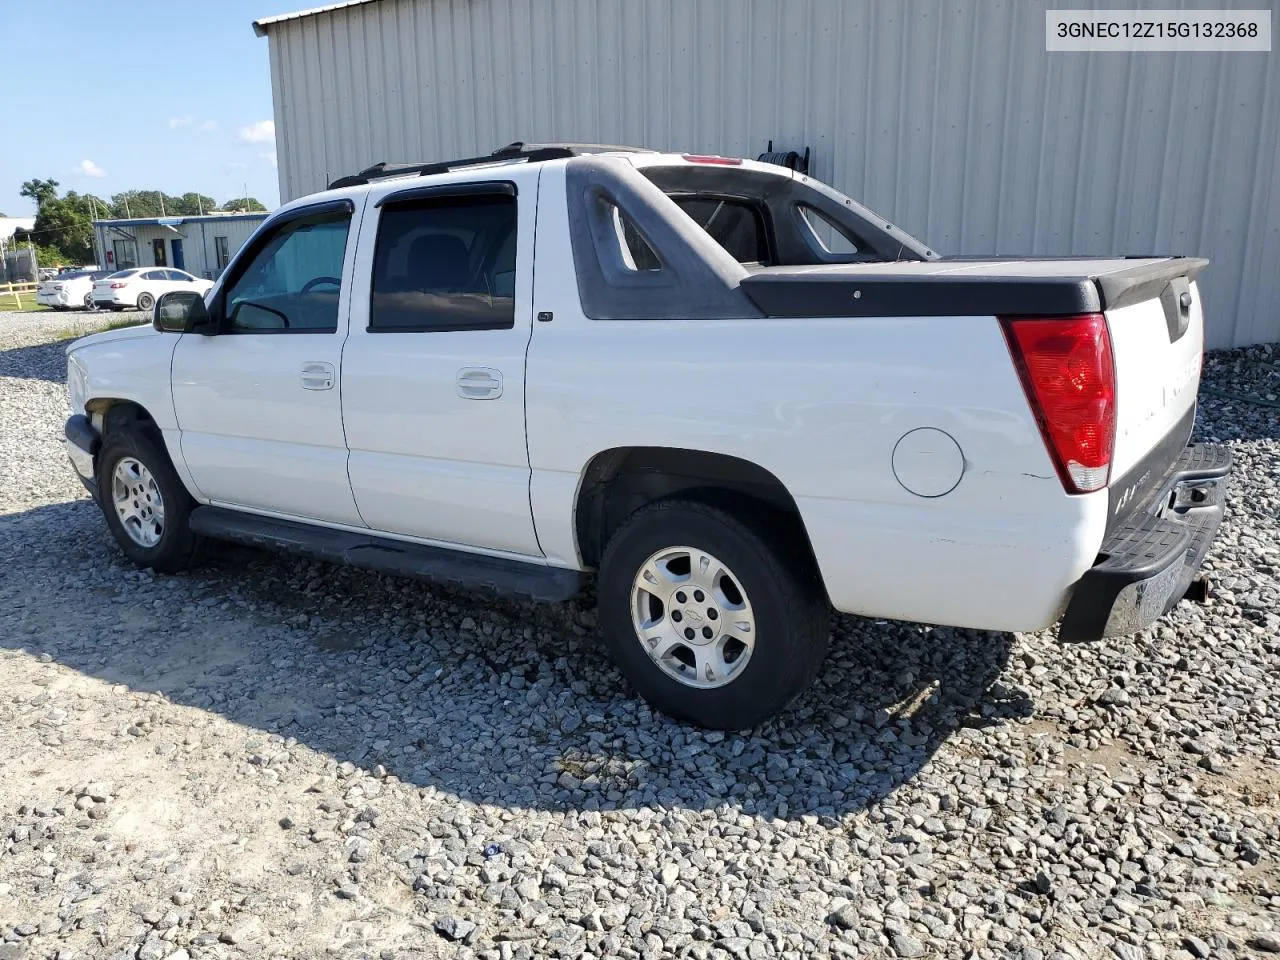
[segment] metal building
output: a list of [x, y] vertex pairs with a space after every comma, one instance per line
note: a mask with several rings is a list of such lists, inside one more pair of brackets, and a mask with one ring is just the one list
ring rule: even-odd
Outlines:
[[[1211, 347], [1280, 340], [1280, 57], [1267, 53], [1046, 53], [1044, 0], [359, 0], [255, 22], [269, 43], [281, 195], [289, 200], [378, 161], [434, 160], [482, 154], [510, 141], [591, 141], [755, 157], [773, 139], [776, 149], [812, 147], [812, 174], [857, 198], [945, 254], [1195, 254], [1214, 261], [1203, 276]], [[1256, 0], [1204, 3], [1181, 0], [1129, 0], [1116, 8], [1258, 7]]]
[[97, 263], [108, 269], [159, 266], [175, 267], [202, 278], [214, 280], [268, 214], [254, 213], [96, 220], [94, 224]]

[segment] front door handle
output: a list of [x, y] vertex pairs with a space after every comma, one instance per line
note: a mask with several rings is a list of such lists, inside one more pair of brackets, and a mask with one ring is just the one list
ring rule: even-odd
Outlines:
[[467, 367], [459, 371], [457, 377], [457, 391], [459, 396], [466, 399], [495, 399], [501, 397], [503, 392], [502, 373], [496, 369], [485, 367]]
[[328, 362], [314, 361], [307, 361], [302, 364], [300, 375], [302, 388], [309, 390], [328, 390], [333, 388], [336, 380], [336, 373], [334, 364]]

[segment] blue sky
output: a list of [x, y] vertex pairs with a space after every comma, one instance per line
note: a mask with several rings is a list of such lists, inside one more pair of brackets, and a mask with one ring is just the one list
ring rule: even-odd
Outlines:
[[278, 203], [267, 39], [254, 36], [252, 20], [318, 5], [316, 0], [138, 0], [123, 5], [81, 0], [3, 0], [0, 18], [7, 105], [33, 105], [35, 113], [9, 113], [0, 154], [0, 211], [10, 216], [33, 216], [35, 205], [18, 194], [22, 181], [35, 177], [56, 179], [61, 193], [71, 188], [105, 197], [129, 189], [158, 189], [173, 194], [195, 189], [222, 202], [246, 189], [270, 208]]

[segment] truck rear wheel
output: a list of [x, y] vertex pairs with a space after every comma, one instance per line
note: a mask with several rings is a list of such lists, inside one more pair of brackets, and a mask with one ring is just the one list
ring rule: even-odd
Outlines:
[[621, 671], [636, 690], [662, 713], [709, 728], [732, 730], [753, 727], [781, 709], [813, 680], [825, 656], [829, 635], [830, 609], [810, 559], [783, 536], [747, 522], [729, 511], [696, 501], [667, 499], [638, 510], [610, 539], [601, 563], [597, 597], [604, 639]]
[[189, 529], [188, 518], [194, 502], [175, 471], [158, 435], [133, 425], [108, 431], [97, 461], [97, 498], [109, 528], [124, 552], [134, 563], [166, 574], [188, 569], [198, 558], [202, 541]]

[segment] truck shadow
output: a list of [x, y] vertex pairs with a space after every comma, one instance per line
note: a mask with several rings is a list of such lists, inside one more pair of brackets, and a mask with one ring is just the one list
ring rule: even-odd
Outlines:
[[164, 694], [171, 702], [216, 712], [232, 721], [297, 741], [340, 762], [384, 769], [404, 781], [492, 805], [554, 809], [604, 809], [661, 805], [703, 809], [730, 801], [750, 814], [839, 816], [881, 801], [914, 775], [955, 730], [1031, 715], [1031, 699], [997, 682], [1012, 650], [1012, 635], [838, 617], [830, 656], [815, 686], [781, 716], [756, 730], [720, 735], [680, 725], [650, 711], [626, 686], [595, 640], [594, 611], [585, 603], [540, 607], [492, 601], [353, 570], [243, 548], [220, 548], [205, 568], [176, 577], [156, 577], [125, 564], [92, 504], [82, 499], [0, 518], [0, 646], [51, 659], [109, 684]]

